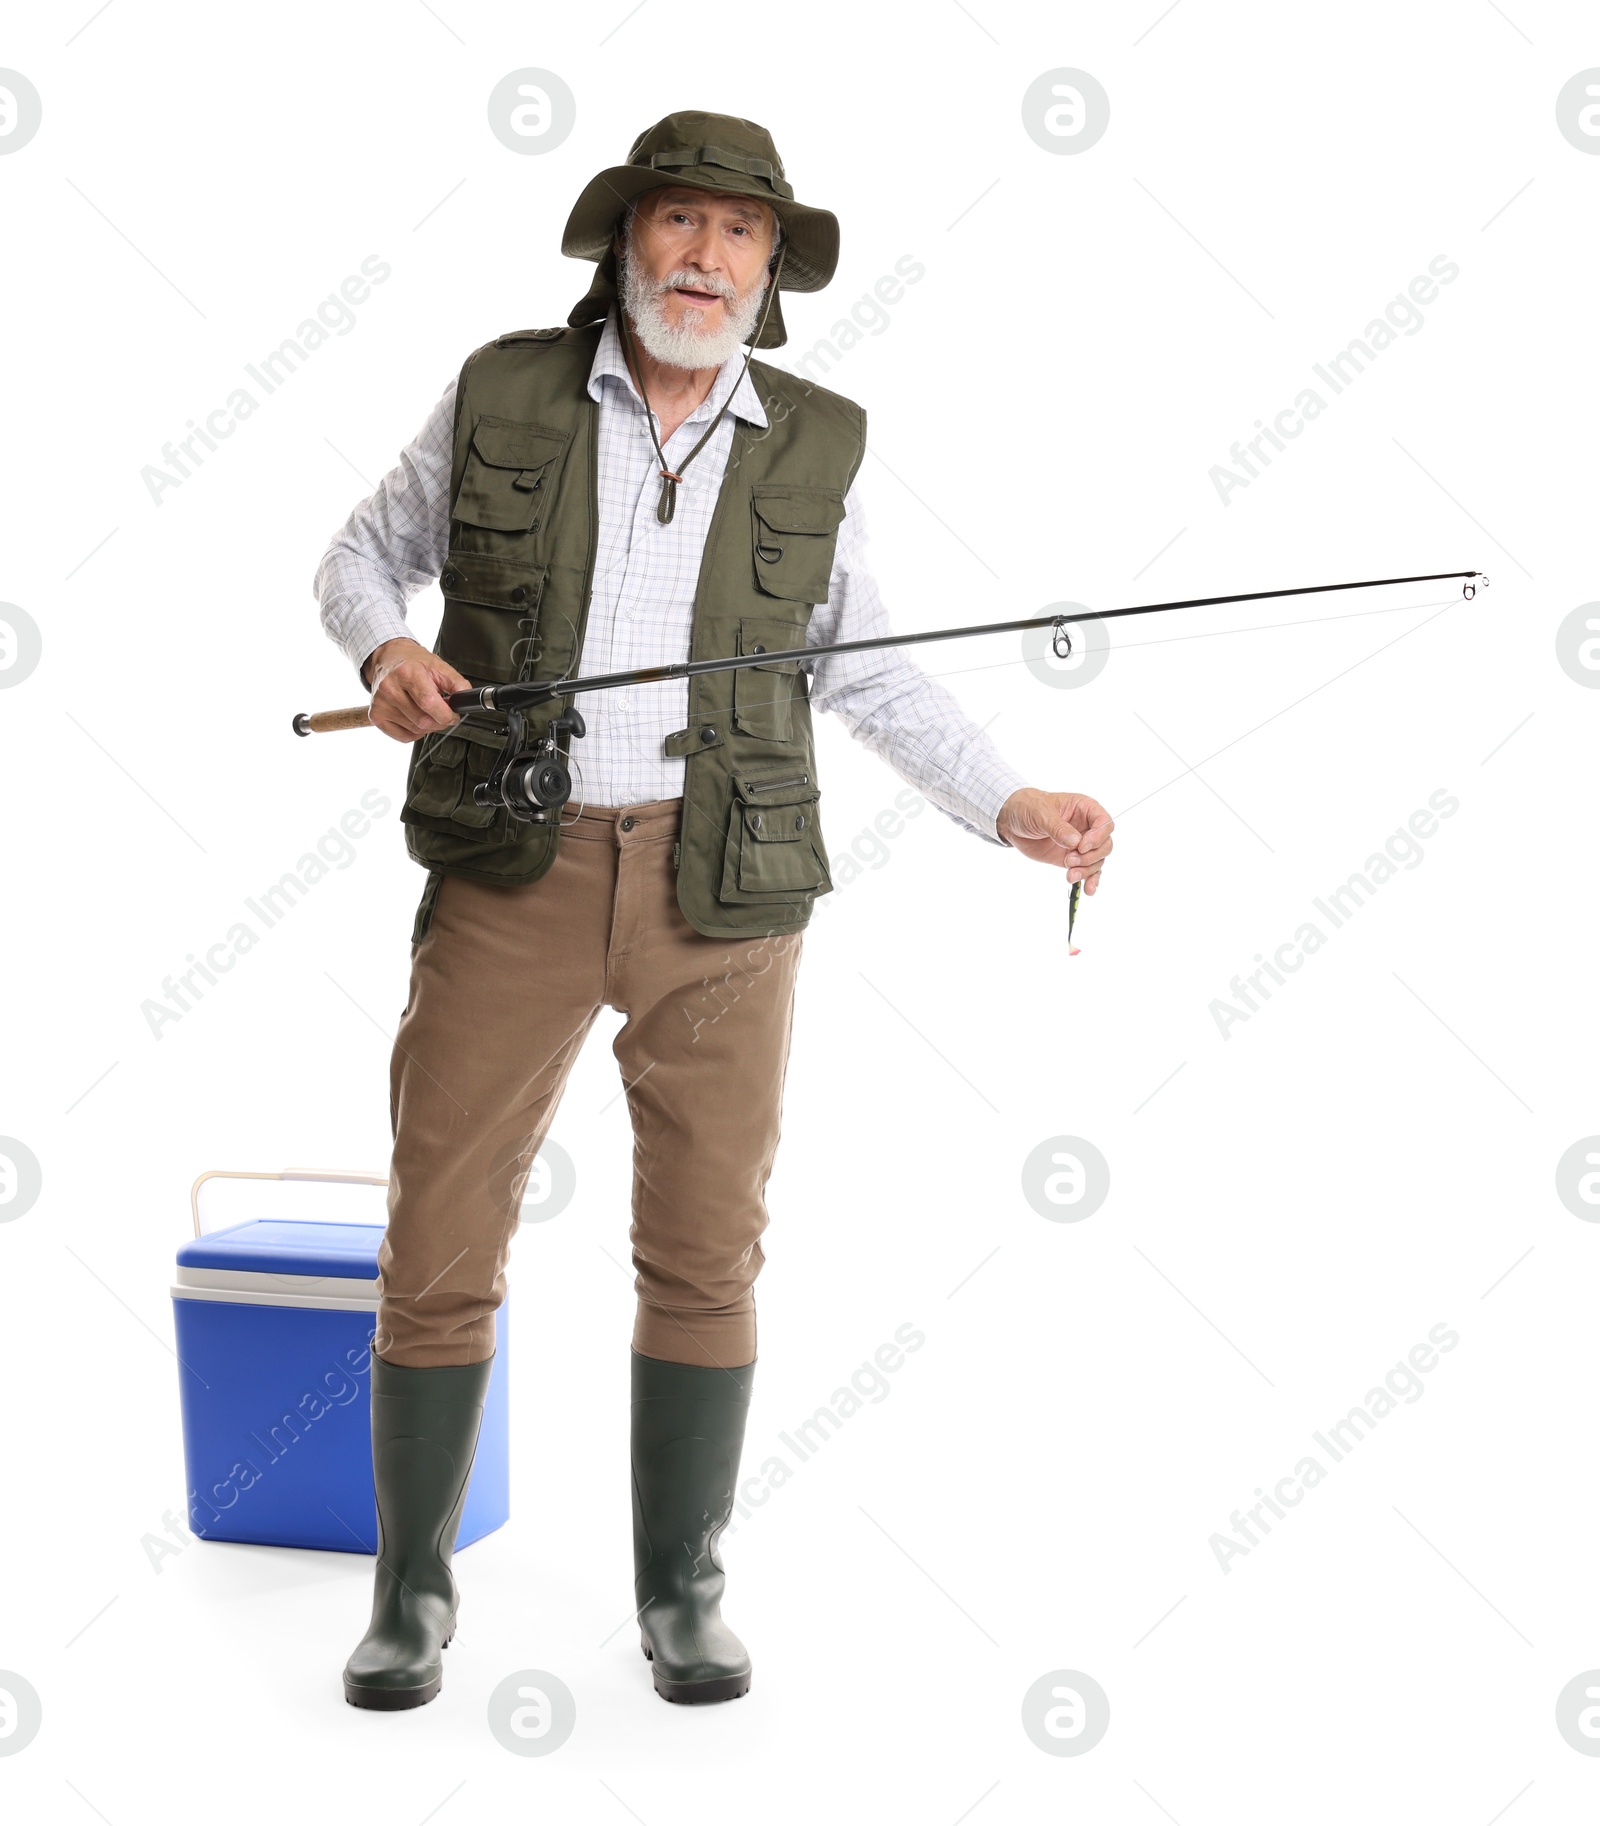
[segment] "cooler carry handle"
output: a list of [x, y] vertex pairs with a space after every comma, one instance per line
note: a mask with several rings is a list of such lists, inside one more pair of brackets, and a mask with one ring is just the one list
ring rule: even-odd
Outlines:
[[200, 1189], [207, 1181], [220, 1178], [239, 1180], [266, 1180], [353, 1184], [385, 1187], [389, 1184], [387, 1176], [355, 1171], [291, 1168], [276, 1172], [213, 1170], [202, 1173], [195, 1181], [191, 1189], [191, 1206], [196, 1238], [204, 1234], [200, 1211]]

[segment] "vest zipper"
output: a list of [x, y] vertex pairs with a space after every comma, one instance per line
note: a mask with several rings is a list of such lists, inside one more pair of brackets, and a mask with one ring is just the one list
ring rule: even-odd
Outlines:
[[673, 849], [673, 865], [675, 870], [679, 869], [681, 862], [681, 841], [675, 841]]
[[744, 782], [747, 792], [761, 792], [808, 784], [810, 779], [806, 773], [792, 778], [783, 780], [754, 782], [748, 780]]

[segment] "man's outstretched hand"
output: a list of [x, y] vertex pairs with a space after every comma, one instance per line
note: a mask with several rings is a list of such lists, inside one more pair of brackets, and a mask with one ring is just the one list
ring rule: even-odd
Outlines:
[[1098, 888], [1102, 866], [1112, 848], [1113, 820], [1095, 800], [1081, 794], [1021, 788], [1004, 802], [997, 819], [997, 833], [1032, 860], [1067, 868], [1069, 882], [1082, 882], [1086, 893], [1092, 896]]
[[400, 636], [377, 647], [364, 664], [363, 675], [373, 692], [370, 714], [372, 724], [397, 741], [411, 742], [461, 720], [444, 699], [447, 693], [471, 688], [471, 683], [447, 662], [417, 642]]

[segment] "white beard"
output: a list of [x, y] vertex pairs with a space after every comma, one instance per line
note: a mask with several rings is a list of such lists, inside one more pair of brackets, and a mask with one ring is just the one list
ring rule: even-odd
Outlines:
[[661, 297], [677, 286], [708, 290], [704, 278], [685, 271], [675, 271], [658, 283], [637, 270], [626, 247], [618, 260], [620, 301], [641, 344], [654, 360], [670, 366], [687, 369], [718, 368], [745, 344], [755, 329], [771, 275], [765, 273], [743, 299], [724, 299], [724, 326], [714, 329], [703, 327], [690, 306], [677, 326], [667, 320]]

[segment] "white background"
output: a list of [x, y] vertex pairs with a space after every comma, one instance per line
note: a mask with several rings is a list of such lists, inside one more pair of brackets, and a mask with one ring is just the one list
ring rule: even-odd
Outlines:
[[[41, 92], [43, 129], [0, 167], [7, 316], [1, 595], [40, 624], [43, 662], [0, 701], [9, 878], [2, 1130], [38, 1155], [44, 1192], [1, 1236], [6, 1414], [0, 1661], [42, 1695], [41, 1735], [0, 1767], [0, 1802], [14, 1819], [625, 1820], [860, 1818], [1221, 1822], [1249, 1818], [1565, 1821], [1592, 1816], [1600, 1768], [1556, 1731], [1557, 1692], [1600, 1661], [1593, 1471], [1599, 1233], [1557, 1198], [1557, 1160], [1599, 1126], [1593, 1048], [1595, 695], [1557, 665], [1556, 628], [1597, 590], [1592, 545], [1599, 166], [1557, 132], [1556, 93], [1600, 56], [1592, 8], [1546, 0], [1161, 5], [696, 9], [393, 4], [241, 9], [82, 3], [9, 14], [0, 57]], [[929, 806], [819, 909], [807, 939], [768, 1247], [747, 1472], [907, 1322], [927, 1343], [726, 1545], [729, 1616], [755, 1657], [749, 1698], [700, 1711], [662, 1705], [632, 1639], [627, 1459], [629, 1137], [603, 1017], [552, 1131], [579, 1171], [575, 1201], [515, 1243], [514, 1518], [461, 1556], [462, 1622], [438, 1703], [400, 1716], [348, 1709], [338, 1673], [367, 1616], [369, 1560], [148, 1538], [185, 1497], [168, 1285], [193, 1177], [206, 1167], [385, 1166], [387, 1056], [421, 882], [392, 813], [201, 1003], [155, 1038], [140, 1008], [374, 786], [398, 806], [405, 754], [375, 734], [295, 742], [289, 714], [359, 699], [347, 662], [321, 635], [310, 581], [327, 540], [480, 342], [565, 317], [590, 273], [558, 252], [571, 201], [649, 122], [686, 105], [747, 115], [772, 129], [800, 197], [839, 213], [844, 256], [826, 294], [785, 298], [792, 362], [908, 253], [927, 274], [824, 379], [870, 412], [864, 490], [884, 592], [902, 628], [1395, 573], [1482, 568], [1494, 587], [1469, 605], [1448, 584], [1119, 623], [1105, 672], [1081, 689], [1047, 689], [1005, 638], [923, 651], [1030, 779], [1094, 794], [1117, 815], [1116, 852], [1068, 961], [1061, 878], [962, 833]], [[154, 506], [139, 474], [374, 253], [393, 275], [203, 468]], [[1318, 1489], [1224, 1574], [1209, 1541], [1439, 1323], [1460, 1343]], [[1223, 505], [1207, 473], [1443, 254], [1460, 275], [1267, 471]], [[1259, 1012], [1222, 1035], [1210, 1007], [1441, 788], [1460, 810]], [[512, 1757], [487, 1728], [487, 1695], [524, 1668], [557, 1674], [577, 1696], [577, 1730], [553, 1756]], [[1043, 1755], [1021, 1728], [1024, 1691], [1055, 1669], [1089, 1673], [1110, 1696], [1111, 1729], [1086, 1755]], [[1110, 1196], [1083, 1222], [1046, 1222], [1023, 1197], [1022, 1162], [1053, 1136], [1086, 1137], [1110, 1162]], [[488, 131], [489, 90], [525, 65], [559, 72], [578, 100], [564, 145], [518, 157]], [[1023, 92], [1064, 65], [1105, 85], [1112, 122], [1093, 149], [1058, 157], [1023, 131]], [[902, 783], [824, 723], [825, 823], [836, 866]]]

